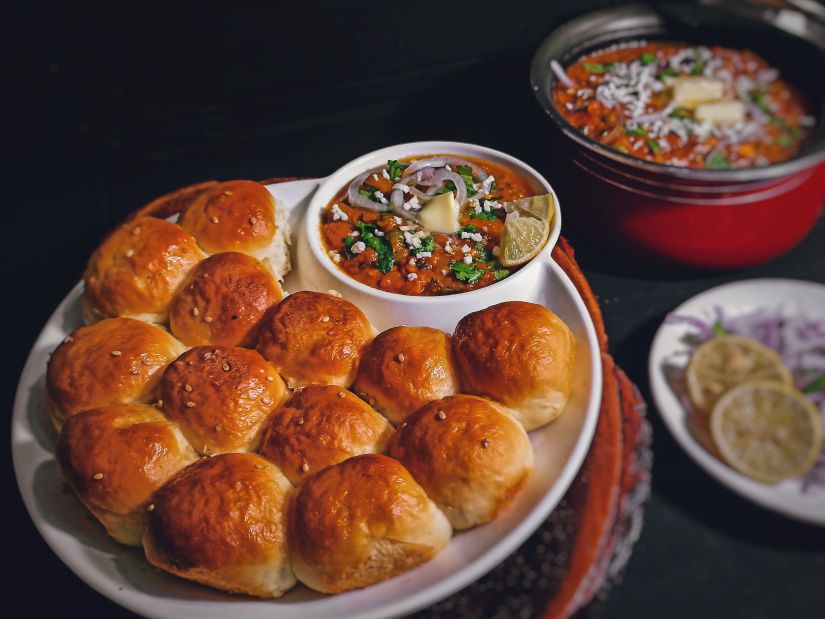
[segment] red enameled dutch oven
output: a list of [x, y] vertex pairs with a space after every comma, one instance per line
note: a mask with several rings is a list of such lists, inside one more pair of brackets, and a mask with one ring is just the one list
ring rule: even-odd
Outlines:
[[[563, 135], [569, 162], [560, 193], [567, 206], [565, 216], [615, 249], [682, 265], [705, 268], [739, 268], [767, 261], [794, 247], [813, 227], [825, 201], [825, 46], [758, 21], [694, 5], [628, 5], [583, 15], [555, 30], [538, 48], [531, 67], [531, 81], [538, 100]], [[584, 54], [616, 43], [637, 40], [671, 40], [752, 49], [781, 70], [783, 77], [811, 98], [818, 124], [814, 134], [799, 156], [782, 163], [758, 168], [727, 170], [688, 169], [652, 163], [620, 153], [585, 136], [567, 122], [555, 108], [550, 96], [555, 79], [549, 64], [554, 58], [565, 67]]]

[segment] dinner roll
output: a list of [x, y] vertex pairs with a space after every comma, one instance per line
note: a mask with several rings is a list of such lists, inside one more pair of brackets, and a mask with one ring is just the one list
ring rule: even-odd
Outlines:
[[225, 590], [265, 598], [279, 597], [296, 583], [288, 562], [285, 513], [291, 485], [276, 466], [258, 455], [233, 453], [202, 459], [180, 472], [157, 491], [153, 498], [143, 542], [147, 559], [153, 565], [181, 577]]
[[242, 253], [226, 252], [209, 257], [195, 267], [190, 277], [173, 298], [169, 310], [170, 328], [173, 334], [187, 345], [218, 344], [250, 347], [254, 345], [261, 320], [266, 311], [283, 298], [283, 291], [269, 270], [258, 260]]
[[337, 386], [310, 385], [295, 393], [271, 415], [267, 422], [261, 446], [261, 454], [279, 466], [292, 483], [298, 485], [307, 475], [356, 455], [383, 452], [392, 433], [392, 428], [385, 418], [349, 391]]
[[114, 404], [83, 412], [73, 416], [66, 423], [61, 433], [57, 449], [57, 457], [66, 478], [84, 504], [105, 527], [112, 537], [123, 544], [140, 546], [146, 523], [147, 508], [152, 494], [170, 477], [197, 459], [197, 455], [174, 424], [166, 419], [156, 408], [145, 404]]
[[256, 182], [247, 180], [235, 180], [217, 184], [200, 194], [182, 213], [179, 221], [180, 225], [194, 237], [203, 250], [209, 254], [232, 251], [241, 252], [262, 260], [269, 260], [277, 279], [282, 280], [290, 268], [289, 248], [289, 232], [286, 216], [281, 206], [264, 186]]
[[461, 394], [432, 402], [417, 411], [401, 425], [391, 441], [390, 454], [404, 465], [448, 518], [455, 529], [463, 529], [489, 522], [512, 500], [527, 480], [533, 468], [533, 451], [525, 430], [510, 414], [499, 410], [490, 401], [474, 396]]
[[270, 362], [285, 379], [290, 387], [299, 387], [309, 384], [332, 384], [348, 387], [354, 379], [361, 353], [364, 347], [374, 336], [374, 329], [362, 311], [352, 303], [341, 298], [325, 293], [302, 291], [290, 295], [274, 308], [265, 318], [262, 325], [257, 348]]
[[151, 217], [138, 217], [119, 226], [105, 239], [90, 257], [84, 276], [84, 319], [87, 324], [106, 317], [127, 316], [160, 323], [166, 320], [169, 301], [190, 271], [204, 256], [193, 238], [177, 224]]
[[353, 390], [374, 406], [394, 423], [398, 424], [414, 411], [430, 401], [457, 393], [460, 389], [459, 379], [453, 364], [449, 335], [431, 327], [413, 327], [399, 326], [380, 333], [366, 348], [360, 362]]
[[233, 452], [257, 451], [263, 426], [271, 411], [285, 401], [288, 394], [284, 382], [260, 354], [253, 350], [224, 346], [201, 346], [189, 350], [168, 366], [161, 379], [160, 394], [164, 414], [178, 423], [189, 442], [203, 455]]
[[488, 397], [510, 409], [528, 431], [553, 421], [561, 414], [571, 394], [576, 342], [568, 327], [551, 311], [540, 305], [523, 302], [504, 302], [465, 316], [457, 325], [453, 339], [453, 348], [463, 391]]
[[82, 411], [113, 403], [149, 402], [155, 398], [157, 385], [164, 368], [186, 348], [165, 330], [149, 323], [129, 318], [111, 318], [77, 330], [67, 337], [50, 358], [47, 371], [47, 392], [50, 417], [58, 430], [68, 417]]
[[451, 534], [450, 523], [402, 465], [394, 459], [382, 455], [366, 454], [349, 459], [309, 476], [295, 492], [290, 502], [288, 522], [288, 539], [293, 571], [300, 581], [311, 588], [324, 593], [336, 593], [373, 584], [390, 578], [430, 560], [448, 544]]

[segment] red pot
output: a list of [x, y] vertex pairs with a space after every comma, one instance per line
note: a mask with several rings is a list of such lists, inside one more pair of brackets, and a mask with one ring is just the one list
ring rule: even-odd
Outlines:
[[[642, 39], [688, 40], [750, 48], [768, 58], [793, 83], [800, 64], [810, 73], [811, 65], [825, 68], [825, 53], [812, 42], [783, 33], [764, 23], [738, 20], [731, 24], [724, 13], [691, 10], [689, 21], [677, 14], [641, 5], [631, 5], [588, 14], [565, 24], [544, 41], [534, 58], [530, 74], [536, 96], [554, 122], [556, 140], [561, 135], [568, 152], [560, 196], [566, 205], [565, 217], [615, 249], [693, 267], [714, 268], [740, 268], [770, 260], [795, 246], [813, 227], [825, 201], [825, 138], [822, 80], [807, 80], [807, 94], [819, 105], [818, 128], [805, 150], [787, 162], [759, 168], [728, 170], [697, 170], [657, 164], [625, 155], [584, 136], [556, 111], [550, 96], [555, 78], [548, 66], [554, 58], [564, 65], [585, 53], [622, 41]], [[790, 66], [783, 66], [783, 58], [792, 60]], [[806, 57], [805, 64], [793, 60]]]

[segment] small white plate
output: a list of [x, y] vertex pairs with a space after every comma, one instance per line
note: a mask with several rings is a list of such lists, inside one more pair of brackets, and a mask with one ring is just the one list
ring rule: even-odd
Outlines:
[[[34, 345], [19, 382], [12, 419], [12, 447], [15, 470], [22, 497], [40, 534], [72, 571], [100, 593], [128, 609], [149, 617], [207, 619], [240, 616], [250, 619], [334, 619], [390, 617], [410, 613], [460, 590], [493, 568], [522, 544], [542, 523], [564, 495], [576, 475], [592, 441], [600, 407], [602, 378], [600, 356], [593, 323], [572, 282], [556, 264], [549, 260], [537, 267], [529, 300], [546, 305], [564, 320], [577, 339], [578, 352], [574, 376], [574, 393], [564, 415], [554, 423], [529, 434], [535, 454], [535, 473], [512, 505], [492, 523], [456, 535], [447, 548], [431, 562], [395, 578], [370, 587], [333, 596], [323, 596], [299, 585], [278, 600], [262, 600], [230, 595], [185, 581], [150, 567], [140, 550], [115, 544], [66, 487], [53, 453], [57, 437], [47, 417], [45, 397], [45, 370], [49, 354], [72, 330], [81, 325], [82, 282], [76, 286], [54, 312]], [[301, 227], [301, 218], [320, 181], [297, 181], [267, 187], [289, 211], [293, 232]], [[293, 292], [302, 288], [302, 276], [295, 271], [288, 276], [284, 288]], [[424, 312], [418, 324], [441, 323], [442, 318], [434, 312]], [[372, 320], [378, 308], [365, 309]]]
[[[649, 375], [653, 401], [666, 425], [676, 440], [695, 462], [728, 488], [759, 505], [795, 519], [825, 527], [825, 486], [811, 486], [803, 493], [800, 479], [793, 479], [772, 485], [753, 480], [732, 469], [716, 456], [708, 432], [692, 420], [692, 415], [683, 405], [679, 395], [678, 377], [688, 363], [691, 347], [685, 339], [696, 333], [696, 329], [685, 323], [664, 321], [653, 340], [649, 360]], [[781, 309], [786, 316], [804, 315], [825, 320], [825, 285], [805, 281], [785, 279], [753, 279], [718, 286], [693, 297], [674, 310], [673, 314], [697, 318], [712, 323], [716, 315], [716, 308], [723, 308], [726, 317], [748, 314], [758, 309]]]

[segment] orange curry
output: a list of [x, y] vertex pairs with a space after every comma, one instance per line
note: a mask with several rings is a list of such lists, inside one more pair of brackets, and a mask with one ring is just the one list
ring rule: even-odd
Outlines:
[[[525, 181], [503, 165], [473, 158], [450, 155], [434, 155], [390, 161], [359, 176], [348, 187], [344, 187], [324, 209], [321, 216], [321, 236], [328, 254], [340, 269], [359, 282], [383, 291], [411, 295], [438, 295], [458, 293], [485, 287], [512, 274], [517, 268], [504, 269], [497, 260], [505, 215], [503, 202], [533, 195]], [[459, 206], [458, 229], [450, 232], [430, 232], [416, 222], [415, 215], [430, 199], [449, 191], [454, 192]]]
[[808, 102], [799, 92], [779, 77], [779, 72], [750, 50], [736, 50], [718, 46], [707, 47], [668, 42], [653, 42], [616, 46], [586, 55], [564, 69], [554, 61], [552, 69], [556, 76], [552, 94], [555, 106], [566, 120], [585, 135], [626, 154], [657, 163], [690, 168], [721, 169], [763, 166], [787, 160], [797, 154], [815, 123]]

